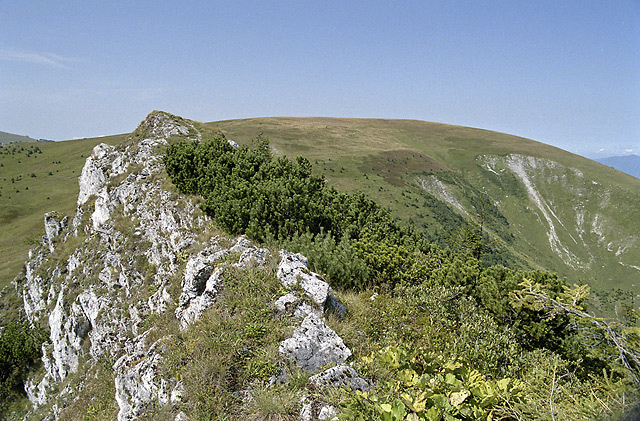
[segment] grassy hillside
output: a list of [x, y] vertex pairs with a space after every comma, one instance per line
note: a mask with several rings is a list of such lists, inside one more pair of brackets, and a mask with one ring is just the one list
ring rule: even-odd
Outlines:
[[[491, 247], [501, 253], [492, 262], [518, 262], [523, 266], [556, 271], [573, 282], [586, 281], [607, 301], [629, 301], [640, 292], [640, 212], [640, 181], [603, 165], [545, 144], [514, 136], [478, 129], [412, 120], [317, 118], [294, 118], [283, 117], [223, 121], [199, 125], [204, 132], [221, 131], [238, 143], [247, 143], [260, 134], [270, 139], [274, 152], [292, 157], [303, 155], [339, 190], [362, 191], [390, 210], [399, 221], [410, 221], [436, 241], [457, 241], [462, 225], [469, 221], [483, 224]], [[18, 273], [30, 246], [43, 232], [42, 217], [45, 212], [55, 210], [71, 215], [75, 208], [78, 177], [85, 159], [97, 143], [104, 142], [114, 144], [125, 140], [126, 134], [105, 138], [52, 143], [44, 142], [5, 145], [0, 150], [0, 225], [0, 246], [6, 251], [0, 262], [0, 286], [5, 285]], [[526, 181], [513, 172], [514, 162], [507, 160], [509, 156], [536, 157], [529, 165]], [[528, 182], [543, 201], [536, 205], [524, 181]]]
[[[556, 271], [574, 282], [587, 281], [597, 290], [606, 291], [616, 290], [619, 297], [629, 298], [640, 291], [640, 239], [640, 181], [598, 163], [539, 142], [491, 131], [412, 120], [318, 118], [292, 118], [285, 117], [236, 120], [207, 123], [208, 128], [220, 130], [229, 138], [242, 144], [261, 134], [270, 140], [274, 151], [291, 157], [302, 155], [310, 159], [318, 171], [324, 173], [330, 183], [340, 189], [364, 191], [380, 203], [389, 207], [397, 218], [411, 221], [438, 237], [455, 235], [456, 216], [482, 223], [489, 233], [495, 247], [504, 249], [530, 267]], [[538, 204], [531, 196], [532, 191], [542, 200]]]
[[56, 211], [69, 215], [74, 213], [78, 192], [78, 178], [87, 157], [98, 143], [118, 144], [125, 139], [125, 134], [106, 137], [59, 142], [43, 142], [15, 143], [0, 146], [0, 247], [2, 254], [0, 261], [0, 289], [8, 284], [19, 272], [26, 258], [28, 250], [44, 234], [43, 217], [45, 212]]
[[37, 140], [29, 137], [0, 131], [0, 144], [5, 144], [13, 142], [36, 142]]

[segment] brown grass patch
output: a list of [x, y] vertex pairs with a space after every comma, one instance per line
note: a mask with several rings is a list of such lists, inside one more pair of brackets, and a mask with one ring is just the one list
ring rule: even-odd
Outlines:
[[383, 151], [371, 156], [365, 160], [365, 163], [360, 166], [360, 170], [366, 173], [371, 172], [381, 175], [387, 183], [396, 186], [402, 186], [406, 182], [401, 178], [407, 174], [426, 171], [426, 172], [451, 171], [451, 169], [428, 155], [412, 150], [402, 149], [394, 150]]

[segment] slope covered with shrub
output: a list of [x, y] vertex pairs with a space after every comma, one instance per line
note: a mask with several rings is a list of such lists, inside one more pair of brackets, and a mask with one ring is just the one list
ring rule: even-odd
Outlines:
[[[591, 416], [608, 407], [621, 407], [626, 393], [633, 393], [639, 353], [637, 331], [618, 322], [613, 330], [584, 329], [584, 320], [570, 309], [584, 310], [585, 288], [569, 288], [565, 280], [552, 273], [483, 265], [480, 259], [484, 248], [481, 231], [468, 231], [457, 237], [463, 241], [443, 247], [431, 243], [409, 226], [399, 225], [384, 208], [362, 194], [344, 194], [326, 185], [323, 177], [314, 175], [309, 161], [300, 157], [292, 162], [285, 157], [273, 158], [267, 140], [256, 139], [253, 146], [235, 149], [221, 136], [203, 141], [174, 143], [166, 149], [165, 165], [170, 178], [182, 192], [203, 196], [202, 209], [215, 219], [217, 225], [233, 234], [246, 234], [253, 239], [303, 252], [309, 257], [312, 269], [326, 275], [333, 287], [344, 294], [351, 309], [350, 320], [335, 329], [359, 345], [360, 367], [380, 383], [374, 394], [341, 399], [346, 414], [375, 413], [382, 419], [437, 419], [445, 414], [466, 419], [488, 417], [493, 413], [516, 418], [531, 416], [551, 401], [551, 418], [562, 408], [564, 417]], [[561, 309], [543, 303], [560, 302], [574, 291], [583, 291]], [[517, 386], [509, 380], [490, 384], [490, 378], [521, 379]], [[616, 345], [622, 342], [628, 354], [625, 361]], [[375, 291], [381, 294], [373, 301], [361, 298]], [[425, 361], [445, 360], [431, 367]], [[500, 401], [499, 405], [487, 412], [483, 409]], [[470, 375], [476, 380], [464, 385]], [[550, 397], [545, 387], [553, 385]]]
[[[599, 419], [621, 415], [635, 404], [640, 356], [633, 310], [625, 314], [626, 322], [591, 317], [583, 306], [589, 290], [585, 285], [569, 286], [556, 274], [488, 264], [481, 229], [469, 226], [435, 246], [408, 224], [390, 217], [387, 210], [361, 194], [348, 194], [330, 188], [305, 159], [274, 158], [265, 139], [236, 150], [223, 138], [198, 129], [195, 123], [156, 111], [119, 147], [98, 146], [87, 160], [80, 179], [79, 205], [74, 219], [51, 213], [45, 217], [46, 235], [30, 254], [24, 274], [16, 281], [16, 304], [2, 300], [2, 324], [19, 308], [32, 325], [48, 329], [46, 342], [39, 348], [38, 331], [15, 325], [0, 332], [3, 369], [17, 387], [23, 380], [33, 408], [15, 399], [0, 418], [114, 419], [300, 419], [310, 409], [314, 416], [331, 404], [342, 419]], [[302, 318], [324, 324], [322, 331], [334, 334], [350, 351], [344, 362], [372, 388], [365, 393], [333, 388], [312, 378], [340, 367], [324, 362], [310, 373], [288, 354], [290, 340], [309, 328]], [[313, 278], [327, 295], [327, 301], [316, 301], [298, 277]], [[290, 273], [292, 253], [279, 253], [282, 248], [302, 252], [312, 260]], [[243, 237], [230, 236], [246, 232], [263, 244], [257, 246]], [[346, 306], [346, 314], [335, 311], [335, 298]], [[192, 196], [180, 193], [167, 177], [166, 169], [181, 189]], [[311, 270], [323, 273], [334, 291]], [[295, 316], [306, 306], [315, 314]], [[42, 364], [32, 364], [42, 349]], [[289, 274], [299, 283], [282, 282]], [[196, 207], [199, 202], [213, 220]]]
[[513, 263], [520, 262], [533, 269], [549, 270], [573, 280], [585, 280], [599, 297], [598, 308], [615, 316], [614, 305], [621, 312], [621, 302], [632, 305], [640, 284], [640, 273], [635, 267], [640, 259], [640, 180], [625, 175], [605, 166], [568, 152], [536, 141], [493, 131], [414, 120], [380, 119], [272, 117], [209, 122], [206, 127], [221, 130], [227, 137], [241, 144], [250, 144], [253, 137], [260, 133], [269, 138], [275, 155], [304, 156], [314, 165], [314, 174], [325, 174], [329, 184], [344, 192], [362, 191], [391, 211], [394, 218], [401, 224], [412, 222], [416, 228], [441, 245], [458, 235], [458, 228], [469, 222], [483, 224], [492, 253], [483, 255], [483, 261], [513, 267]]

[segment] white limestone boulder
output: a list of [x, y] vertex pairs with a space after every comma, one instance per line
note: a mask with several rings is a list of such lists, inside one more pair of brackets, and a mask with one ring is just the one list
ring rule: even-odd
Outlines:
[[292, 337], [287, 339], [280, 344], [279, 349], [280, 354], [294, 361], [297, 366], [310, 373], [315, 371], [330, 363], [340, 364], [346, 361], [352, 354], [350, 350], [344, 343], [342, 339], [315, 314], [310, 313], [303, 321], [300, 327], [293, 332]]

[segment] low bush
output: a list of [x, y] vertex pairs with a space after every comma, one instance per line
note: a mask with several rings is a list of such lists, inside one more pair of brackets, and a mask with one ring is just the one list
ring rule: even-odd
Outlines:
[[343, 419], [364, 420], [441, 420], [491, 420], [496, 409], [504, 401], [520, 401], [524, 394], [523, 383], [516, 379], [504, 378], [496, 381], [489, 379], [460, 361], [452, 360], [448, 361], [440, 355], [429, 353], [422, 349], [414, 349], [410, 351], [403, 347], [390, 346], [363, 359], [366, 363], [384, 366], [392, 372], [392, 379], [381, 382], [373, 393], [355, 392], [344, 404]]
[[39, 328], [30, 326], [27, 322], [13, 322], [4, 327], [0, 333], [0, 413], [3, 409], [4, 405], [8, 402], [11, 395], [24, 393], [23, 382], [29, 372], [38, 364], [41, 357], [41, 348], [42, 344], [47, 338], [46, 332]]
[[[181, 192], [202, 195], [201, 208], [215, 219], [217, 225], [232, 234], [245, 234], [253, 239], [307, 255], [311, 269], [324, 275], [349, 307], [349, 313], [343, 322], [328, 317], [329, 323], [357, 355], [379, 352], [358, 368], [379, 385], [371, 395], [353, 395], [344, 408], [346, 414], [363, 414], [374, 419], [453, 419], [530, 418], [543, 409], [553, 420], [558, 407], [566, 414], [595, 417], [611, 413], [608, 406], [623, 408], [638, 367], [629, 363], [626, 371], [616, 362], [606, 335], [587, 337], [571, 313], [539, 305], [522, 305], [522, 285], [528, 281], [553, 303], [568, 292], [566, 281], [552, 273], [483, 265], [486, 248], [481, 230], [462, 232], [451, 245], [440, 248], [409, 227], [400, 226], [385, 209], [362, 194], [343, 194], [326, 185], [324, 179], [313, 174], [310, 162], [300, 157], [291, 162], [284, 157], [273, 159], [266, 139], [256, 138], [253, 147], [232, 148], [222, 136], [200, 142], [175, 142], [168, 148], [165, 163], [169, 175]], [[244, 286], [243, 296], [234, 295], [233, 282], [225, 285], [223, 310], [212, 311], [190, 329], [208, 328], [189, 338], [176, 335], [174, 368], [190, 377], [186, 402], [194, 414], [205, 415], [213, 408], [223, 412], [233, 401], [239, 382], [262, 381], [275, 370], [275, 347], [278, 341], [273, 334], [285, 325], [266, 325], [259, 312], [264, 310], [264, 297], [257, 298], [252, 287]], [[637, 332], [626, 335], [634, 359]], [[582, 311], [586, 297], [577, 295], [573, 304]], [[269, 392], [264, 394], [266, 406], [275, 401]], [[572, 401], [571, 393], [582, 396], [584, 402]], [[206, 384], [221, 393], [204, 393]], [[241, 304], [252, 310], [236, 313]], [[213, 338], [220, 329], [227, 334]], [[374, 291], [380, 294], [374, 299], [368, 298]], [[268, 351], [256, 352], [258, 344]], [[536, 390], [525, 392], [523, 384]], [[236, 383], [228, 383], [231, 375]]]

